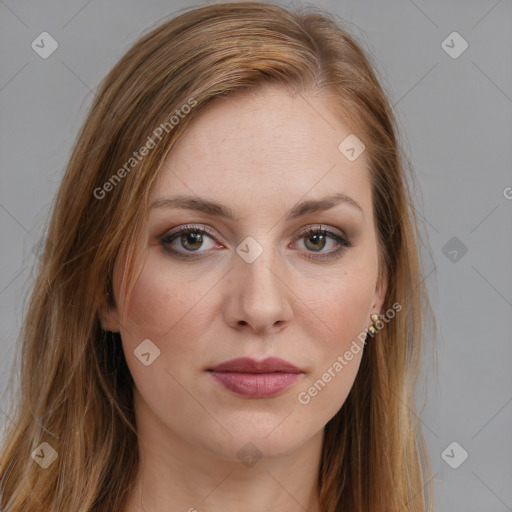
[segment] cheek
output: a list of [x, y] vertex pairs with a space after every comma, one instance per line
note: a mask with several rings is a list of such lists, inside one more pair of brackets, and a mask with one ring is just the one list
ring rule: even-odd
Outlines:
[[300, 288], [298, 294], [310, 310], [306, 320], [311, 321], [309, 329], [316, 330], [316, 340], [320, 332], [325, 343], [320, 344], [324, 353], [329, 354], [343, 349], [367, 327], [370, 321], [369, 315], [374, 297], [377, 273], [377, 259], [369, 255], [354, 253], [338, 268], [325, 273], [318, 279], [307, 279]]
[[[162, 258], [150, 255], [134, 287], [127, 312], [123, 335], [123, 341], [126, 345], [127, 352], [133, 354], [133, 350], [145, 339], [151, 339], [161, 350], [161, 359], [154, 362], [161, 364], [164, 359], [168, 359], [168, 353], [172, 351], [172, 361], [183, 360], [196, 344], [192, 342], [205, 332], [206, 325], [203, 325], [200, 312], [208, 308], [206, 297], [211, 284], [199, 279], [191, 279], [189, 275], [184, 276], [174, 267], [165, 263]], [[207, 320], [206, 315], [202, 315], [206, 324]]]
[[338, 340], [342, 340], [353, 333], [354, 328], [361, 328], [365, 326], [371, 302], [373, 290], [367, 276], [364, 272], [348, 274], [338, 281], [336, 286], [325, 294], [323, 309], [329, 321], [329, 325], [334, 333], [336, 333]]
[[[374, 288], [364, 273], [352, 274], [347, 273], [344, 277], [331, 285], [332, 289], [325, 290], [315, 303], [313, 310], [322, 322], [315, 325], [311, 324], [316, 332], [310, 332], [310, 338], [314, 340], [320, 340], [315, 349], [317, 365], [316, 372], [320, 374], [327, 370], [338, 357], [348, 351], [354, 342], [363, 347], [364, 331], [369, 323], [369, 311], [371, 307]], [[361, 354], [353, 356], [353, 361], [357, 361]]]
[[307, 350], [313, 362], [313, 371], [303, 385], [297, 391], [297, 401], [301, 410], [312, 418], [321, 418], [325, 423], [333, 417], [346, 400], [356, 377], [364, 350], [365, 330], [370, 321], [369, 314], [375, 289], [376, 269], [374, 273], [372, 258], [365, 258], [352, 265], [347, 262], [345, 269], [341, 271], [338, 277], [317, 287], [303, 289], [302, 296], [309, 298], [305, 301], [311, 308], [309, 338], [317, 341]]
[[[206, 315], [200, 313], [210, 307], [207, 303], [207, 293], [213, 284], [185, 276], [159, 258], [149, 256], [143, 269], [134, 287], [126, 315], [126, 321], [121, 330], [123, 349], [128, 367], [138, 390], [150, 409], [159, 415], [165, 416], [168, 412], [179, 408], [186, 417], [199, 414], [186, 390], [191, 385], [180, 385], [190, 378], [189, 374], [202, 362], [198, 354], [199, 341], [208, 329], [208, 320]], [[147, 366], [138, 356], [149, 351], [151, 362]], [[141, 345], [143, 340], [151, 340], [151, 344]], [[167, 416], [166, 422], [172, 424], [174, 420]], [[165, 402], [166, 406], [164, 411], [161, 404]]]

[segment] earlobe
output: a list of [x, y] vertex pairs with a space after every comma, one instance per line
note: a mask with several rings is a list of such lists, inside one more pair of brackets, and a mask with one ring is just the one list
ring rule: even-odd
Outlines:
[[104, 306], [99, 309], [99, 314], [100, 322], [101, 326], [104, 331], [116, 332], [120, 332], [119, 329], [119, 323], [117, 311], [115, 308], [109, 308], [106, 306]]

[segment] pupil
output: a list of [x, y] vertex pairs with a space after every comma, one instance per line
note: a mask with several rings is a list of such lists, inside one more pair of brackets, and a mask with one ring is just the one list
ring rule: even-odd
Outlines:
[[324, 235], [318, 234], [314, 234], [309, 237], [308, 236], [309, 240], [315, 239], [317, 240], [312, 243], [314, 244], [317, 249], [318, 247], [317, 243], [322, 241], [320, 239], [324, 237]]
[[[196, 244], [200, 245], [202, 242], [202, 235], [199, 233], [189, 233], [184, 235], [183, 234], [182, 241], [184, 241], [184, 246], [187, 246], [187, 244], [192, 245]], [[195, 247], [196, 249], [199, 247]]]

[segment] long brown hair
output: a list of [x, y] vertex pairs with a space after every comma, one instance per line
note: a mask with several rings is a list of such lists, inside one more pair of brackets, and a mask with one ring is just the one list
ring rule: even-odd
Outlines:
[[[117, 257], [122, 258], [129, 295], [142, 264], [140, 256], [146, 235], [149, 192], [164, 158], [184, 129], [216, 97], [276, 83], [296, 94], [311, 91], [325, 95], [335, 113], [350, 123], [366, 147], [380, 255], [380, 271], [388, 275], [388, 287], [383, 311], [398, 303], [403, 309], [367, 344], [355, 382], [344, 405], [326, 426], [319, 476], [321, 512], [423, 512], [432, 510], [433, 485], [429, 459], [416, 410], [414, 394], [426, 315], [431, 311], [421, 273], [417, 243], [419, 235], [394, 115], [368, 55], [332, 15], [311, 7], [293, 12], [265, 2], [217, 3], [189, 10], [148, 32], [127, 52], [104, 79], [74, 147], [56, 199], [20, 337], [21, 343], [20, 389], [11, 403], [0, 460], [1, 507], [10, 512], [121, 511], [138, 469], [138, 450], [132, 398], [133, 382], [123, 354], [119, 334], [102, 331], [99, 318], [100, 308], [113, 306], [112, 271]], [[44, 469], [37, 461], [38, 456], [52, 454], [50, 447], [58, 454], [56, 460]]]

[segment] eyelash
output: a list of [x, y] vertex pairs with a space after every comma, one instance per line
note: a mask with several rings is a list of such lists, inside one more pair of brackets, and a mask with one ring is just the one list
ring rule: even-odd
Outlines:
[[[340, 258], [348, 248], [352, 247], [351, 242], [346, 238], [333, 231], [328, 230], [321, 227], [310, 228], [300, 233], [294, 240], [294, 242], [311, 235], [321, 235], [329, 237], [339, 243], [341, 247], [326, 253], [318, 253], [318, 256], [306, 256], [306, 258], [315, 260], [336, 259]], [[217, 235], [207, 226], [187, 225], [174, 232], [167, 234], [161, 238], [161, 243], [165, 250], [174, 257], [185, 260], [193, 258], [199, 258], [203, 256], [193, 255], [192, 251], [186, 251], [192, 255], [187, 255], [169, 246], [176, 238], [185, 233], [197, 233], [206, 234], [213, 238]]]

